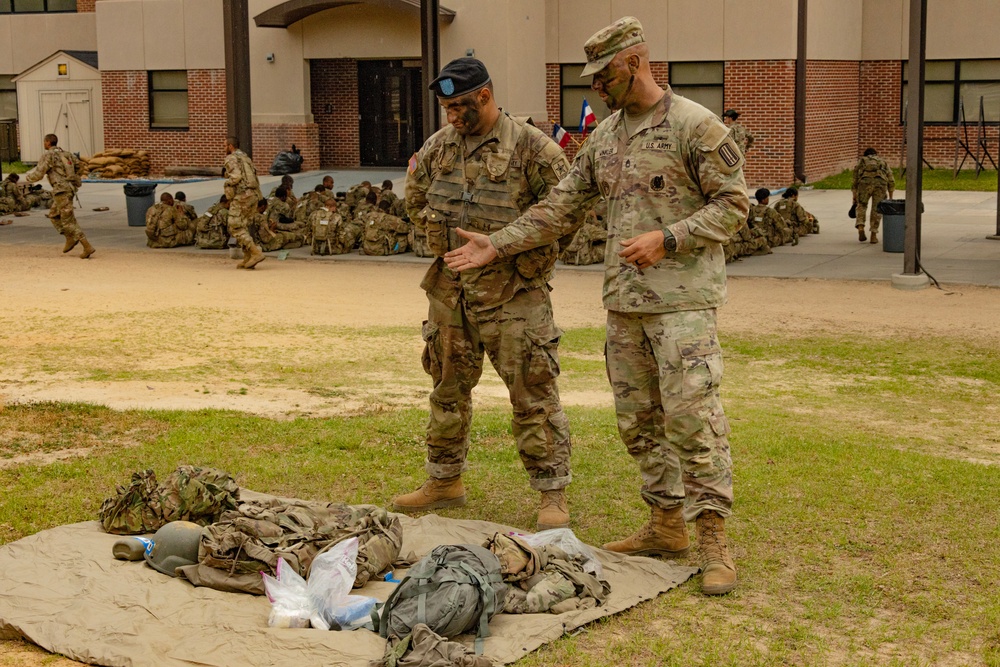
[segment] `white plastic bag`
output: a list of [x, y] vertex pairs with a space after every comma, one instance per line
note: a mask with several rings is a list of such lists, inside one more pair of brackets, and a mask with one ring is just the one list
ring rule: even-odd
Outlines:
[[313, 610], [306, 592], [307, 583], [283, 558], [279, 558], [276, 570], [276, 578], [262, 572], [266, 595], [272, 606], [268, 621], [269, 627], [296, 628], [307, 628], [310, 624], [309, 620]]
[[592, 549], [577, 538], [571, 529], [567, 528], [550, 529], [536, 533], [519, 535], [530, 545], [535, 548], [551, 545], [559, 548], [571, 555], [580, 555], [585, 559], [584, 566], [584, 571], [595, 576], [598, 580], [603, 580], [603, 572], [602, 567]]
[[348, 596], [352, 588], [357, 575], [357, 565], [358, 541], [355, 537], [339, 543], [317, 556], [312, 562], [306, 586], [306, 590], [313, 612], [311, 619], [313, 627], [329, 628], [341, 626], [335, 620], [335, 611]]

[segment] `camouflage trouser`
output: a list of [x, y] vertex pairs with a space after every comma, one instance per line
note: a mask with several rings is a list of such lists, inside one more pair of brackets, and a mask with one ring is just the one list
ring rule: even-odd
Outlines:
[[529, 475], [531, 488], [539, 491], [561, 489], [570, 484], [570, 436], [568, 419], [561, 407], [556, 381], [559, 371], [557, 348], [561, 332], [554, 323], [550, 299], [546, 287], [518, 292], [509, 302], [488, 311], [473, 313], [461, 299], [456, 310], [430, 296], [429, 316], [423, 327], [423, 337], [426, 342], [422, 360], [425, 371], [432, 376], [434, 387], [430, 396], [430, 416], [426, 439], [428, 447], [426, 470], [431, 478], [445, 479], [457, 476], [465, 469], [472, 413], [471, 393], [481, 377], [485, 352], [507, 387], [513, 409], [512, 428], [522, 462]]
[[620, 436], [639, 467], [643, 483], [641, 494], [647, 504], [667, 509], [683, 504], [685, 520], [691, 521], [703, 510], [715, 510], [725, 517], [730, 515], [733, 500], [731, 459], [727, 435], [730, 429], [721, 403], [719, 388], [723, 370], [722, 352], [716, 336], [716, 310], [707, 309], [658, 314], [608, 312], [606, 354], [608, 375], [614, 395]]
[[20, 208], [15, 200], [9, 197], [0, 197], [0, 214], [4, 214], [18, 212]]
[[770, 248], [767, 239], [763, 234], [752, 233], [752, 240], [742, 240], [738, 245], [738, 250], [739, 256], [748, 256], [756, 254], [769, 254]]
[[54, 193], [51, 207], [48, 216], [56, 230], [68, 238], [78, 241], [86, 237], [75, 219], [73, 200], [73, 195], [69, 193]]
[[230, 205], [227, 223], [230, 235], [243, 250], [247, 256], [260, 249], [255, 242], [249, 231], [249, 226], [257, 205], [257, 198], [252, 195], [248, 197], [244, 195], [235, 197]]
[[876, 181], [861, 180], [858, 185], [857, 194], [856, 220], [855, 225], [860, 231], [865, 229], [865, 220], [869, 198], [871, 201], [870, 230], [873, 234], [878, 232], [882, 216], [877, 210], [878, 204], [886, 198], [888, 193], [884, 183]]

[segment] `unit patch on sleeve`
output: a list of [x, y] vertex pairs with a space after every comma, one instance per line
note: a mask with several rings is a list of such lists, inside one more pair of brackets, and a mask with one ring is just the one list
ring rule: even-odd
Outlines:
[[718, 151], [719, 155], [725, 164], [729, 167], [735, 167], [740, 161], [740, 156], [736, 148], [731, 141], [727, 141], [719, 146]]

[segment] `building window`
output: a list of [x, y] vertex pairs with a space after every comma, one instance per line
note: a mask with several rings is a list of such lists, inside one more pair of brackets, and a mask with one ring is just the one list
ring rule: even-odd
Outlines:
[[149, 72], [149, 106], [150, 128], [159, 129], [188, 129], [188, 94], [187, 71], [155, 71]]
[[698, 103], [721, 116], [724, 105], [724, 62], [678, 62], [669, 64], [669, 81], [671, 89], [676, 93]]
[[71, 12], [77, 12], [77, 0], [0, 0], [0, 14], [23, 13]]
[[0, 121], [17, 119], [17, 109], [16, 86], [9, 76], [0, 76]]
[[[960, 104], [964, 109], [965, 121], [977, 124], [979, 117], [979, 104], [982, 97], [985, 123], [1000, 124], [1000, 59], [989, 60], [953, 60], [927, 61], [925, 65], [924, 109], [925, 123], [953, 124], [961, 119]], [[901, 121], [905, 119], [908, 89], [908, 64], [905, 60], [902, 64]]]
[[569, 64], [561, 66], [560, 78], [561, 104], [561, 116], [559, 123], [568, 130], [573, 131], [579, 130], [583, 100], [586, 99], [597, 117], [598, 123], [611, 114], [597, 93], [590, 89], [592, 77], [581, 78], [581, 73], [585, 64]]

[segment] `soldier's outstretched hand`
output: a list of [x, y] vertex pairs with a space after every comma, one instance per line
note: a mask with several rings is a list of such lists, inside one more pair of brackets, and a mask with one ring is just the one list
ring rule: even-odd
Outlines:
[[457, 234], [469, 242], [457, 249], [447, 252], [444, 256], [445, 261], [452, 270], [460, 271], [484, 266], [497, 257], [498, 253], [487, 235], [474, 232], [470, 232], [460, 228], [456, 228]]

